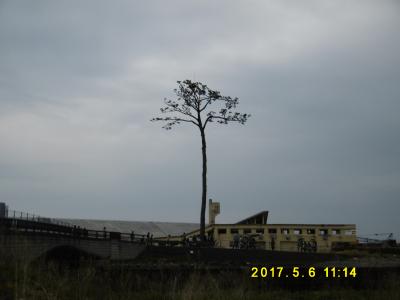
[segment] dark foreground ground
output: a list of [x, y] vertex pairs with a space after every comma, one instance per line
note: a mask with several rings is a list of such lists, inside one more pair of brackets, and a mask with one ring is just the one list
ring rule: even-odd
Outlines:
[[[296, 254], [247, 253], [227, 252], [186, 252], [182, 250], [151, 249], [136, 260], [131, 262], [112, 263], [103, 261], [51, 261], [44, 259], [31, 263], [9, 260], [0, 260], [0, 299], [143, 299], [325, 299], [400, 299], [400, 266], [397, 253], [350, 253], [328, 257], [320, 256], [299, 256], [296, 262]], [[356, 266], [356, 276], [326, 276], [324, 270], [326, 266], [339, 268]], [[269, 273], [263, 278], [260, 273], [258, 278], [252, 278], [252, 267], [273, 267], [284, 266], [281, 277]], [[292, 270], [298, 266], [299, 276], [294, 278]]]

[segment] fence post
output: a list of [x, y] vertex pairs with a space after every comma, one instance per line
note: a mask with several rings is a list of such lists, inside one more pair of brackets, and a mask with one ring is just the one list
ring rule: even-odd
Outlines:
[[0, 218], [5, 218], [7, 215], [6, 211], [6, 207], [5, 203], [0, 203]]

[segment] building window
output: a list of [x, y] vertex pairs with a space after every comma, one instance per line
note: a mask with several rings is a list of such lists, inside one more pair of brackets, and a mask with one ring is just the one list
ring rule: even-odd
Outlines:
[[355, 231], [351, 230], [346, 230], [345, 233], [345, 235], [349, 236], [355, 234]]
[[287, 235], [289, 234], [289, 229], [284, 228], [286, 229], [281, 229], [281, 233]]
[[218, 234], [226, 234], [227, 230], [225, 228], [222, 228], [218, 229]]
[[230, 233], [233, 234], [238, 234], [239, 232], [239, 230], [235, 228], [231, 228], [233, 229], [230, 229]]
[[268, 229], [268, 233], [272, 234], [276, 234], [277, 233], [277, 229], [273, 228], [269, 228], [271, 229]]
[[319, 233], [320, 233], [321, 236], [325, 236], [328, 235], [328, 230], [326, 229], [320, 229]]
[[294, 229], [293, 232], [293, 234], [298, 235], [302, 234], [302, 230], [300, 229]]
[[338, 229], [332, 229], [332, 235], [340, 235], [340, 230]]
[[307, 229], [307, 234], [315, 234], [315, 229]]
[[245, 234], [250, 234], [251, 233], [251, 229], [244, 229], [243, 232]]
[[263, 234], [264, 234], [264, 229], [262, 228], [258, 228], [257, 230], [256, 228], [256, 233]]

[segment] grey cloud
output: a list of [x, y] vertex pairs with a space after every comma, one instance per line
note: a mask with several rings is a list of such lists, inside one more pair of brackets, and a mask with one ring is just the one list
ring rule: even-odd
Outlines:
[[163, 132], [159, 125], [148, 121], [157, 114], [163, 98], [171, 96], [176, 80], [193, 77], [228, 95], [241, 98], [240, 109], [253, 115], [246, 126], [210, 127], [208, 132], [210, 196], [222, 201], [221, 222], [233, 222], [259, 210], [270, 209], [272, 222], [356, 222], [362, 233], [395, 231], [400, 225], [393, 213], [399, 209], [400, 145], [397, 137], [399, 130], [399, 60], [400, 40], [397, 33], [399, 26], [399, 7], [397, 1], [348, 1], [344, 2], [308, 1], [299, 4], [292, 1], [221, 1], [217, 2], [149, 1], [145, 3], [128, 1], [111, 2], [107, 1], [3, 1], [0, 7], [0, 198], [14, 208], [59, 217], [127, 219], [194, 222], [198, 219], [201, 173], [199, 136], [194, 128], [183, 126], [171, 132]]

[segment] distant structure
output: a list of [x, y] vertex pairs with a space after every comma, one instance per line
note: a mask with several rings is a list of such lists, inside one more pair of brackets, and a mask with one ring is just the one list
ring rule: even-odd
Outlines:
[[1, 202], [0, 203], [0, 218], [4, 218], [7, 217], [7, 211], [8, 209], [5, 203]]
[[[215, 224], [215, 216], [220, 213], [220, 202], [213, 202], [210, 198], [209, 203], [209, 224], [206, 228], [206, 234], [209, 240], [214, 242], [216, 247], [227, 248], [252, 248], [281, 251], [312, 252], [329, 252], [340, 246], [349, 246], [357, 244], [356, 229], [356, 224], [267, 224], [269, 211], [262, 211], [233, 224]], [[199, 236], [199, 229], [185, 234], [185, 239], [192, 240]], [[173, 236], [169, 239], [177, 241], [182, 240], [182, 236]]]
[[213, 200], [211, 199], [209, 199], [209, 224], [215, 224], [215, 220], [216, 216], [220, 214], [220, 203], [218, 202], [213, 202]]
[[[206, 241], [215, 247], [226, 248], [247, 249], [252, 248], [279, 251], [312, 252], [329, 252], [333, 250], [357, 245], [356, 224], [268, 224], [269, 211], [261, 211], [234, 224], [216, 224], [216, 216], [220, 214], [220, 203], [209, 199], [209, 224], [205, 227]], [[7, 213], [11, 217], [32, 221], [43, 222], [50, 224], [68, 224], [73, 227], [82, 228], [95, 232], [103, 232], [107, 227], [107, 231], [123, 234], [130, 234], [146, 236], [153, 236], [155, 244], [182, 245], [189, 245], [199, 243], [200, 227], [198, 223], [156, 222], [121, 221], [77, 219], [52, 219], [29, 215], [14, 211], [10, 213], [5, 203], [0, 203], [0, 220], [7, 217]]]

